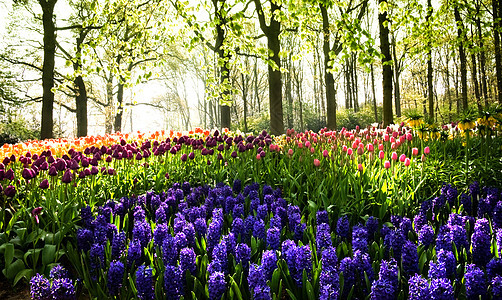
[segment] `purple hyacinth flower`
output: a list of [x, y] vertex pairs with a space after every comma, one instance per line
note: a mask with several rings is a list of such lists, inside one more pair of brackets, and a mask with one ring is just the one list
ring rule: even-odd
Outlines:
[[136, 272], [136, 285], [138, 299], [145, 300], [155, 299], [153, 282], [152, 273], [152, 268], [141, 265]]
[[122, 285], [124, 274], [124, 266], [122, 262], [118, 261], [112, 261], [108, 270], [107, 279], [107, 284], [108, 290], [110, 295], [115, 296], [119, 293], [118, 292]]
[[39, 274], [34, 275], [30, 280], [30, 294], [31, 298], [37, 300], [41, 300], [50, 299], [51, 293], [51, 284], [49, 280], [43, 276]]
[[219, 272], [215, 272], [215, 273], [210, 274], [209, 278], [208, 285], [209, 296], [210, 300], [220, 300], [227, 288], [226, 287], [225, 275], [223, 273]]
[[466, 271], [464, 277], [465, 279], [466, 295], [468, 299], [478, 299], [483, 298], [486, 294], [487, 290], [487, 286], [484, 272], [474, 264], [470, 264], [466, 266]]

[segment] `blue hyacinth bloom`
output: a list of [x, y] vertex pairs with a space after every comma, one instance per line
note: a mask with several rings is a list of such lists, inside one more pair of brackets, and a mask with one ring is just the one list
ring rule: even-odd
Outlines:
[[208, 287], [209, 295], [210, 300], [220, 300], [227, 288], [226, 287], [225, 275], [219, 271], [209, 275]]
[[422, 277], [418, 274], [416, 274], [410, 278], [408, 282], [409, 284], [409, 300], [420, 300], [429, 299], [430, 297], [429, 284], [427, 280]]
[[484, 272], [474, 264], [470, 264], [466, 266], [466, 271], [464, 277], [465, 279], [466, 295], [468, 299], [479, 299], [480, 297], [484, 297], [487, 291], [487, 287]]
[[152, 269], [149, 267], [144, 266], [146, 265], [141, 265], [136, 272], [136, 286], [138, 299], [145, 300], [155, 299], [153, 282], [152, 273]]
[[118, 292], [122, 285], [124, 274], [124, 265], [119, 261], [112, 261], [108, 270], [107, 279], [107, 284], [108, 290], [110, 295], [114, 296], [118, 295]]

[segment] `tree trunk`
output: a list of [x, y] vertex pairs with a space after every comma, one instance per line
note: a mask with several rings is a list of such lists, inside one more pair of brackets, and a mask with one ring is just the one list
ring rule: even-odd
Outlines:
[[486, 75], [486, 59], [484, 46], [482, 29], [481, 25], [480, 8], [481, 4], [478, 3], [477, 8], [477, 14], [476, 23], [478, 34], [479, 43], [480, 51], [479, 59], [480, 65], [480, 70], [479, 70], [481, 81], [481, 88], [483, 96], [485, 108], [486, 107], [487, 109], [488, 105], [488, 93]]
[[113, 119], [113, 81], [114, 75], [113, 77], [113, 72], [110, 71], [110, 75], [107, 79], [106, 92], [107, 90], [106, 96], [107, 94], [107, 102], [108, 106], [106, 107], [105, 108], [105, 133], [107, 134], [111, 134], [112, 132], [114, 120]]
[[354, 108], [354, 112], [358, 112], [359, 111], [358, 90], [358, 84], [357, 67], [356, 63], [357, 59], [357, 54], [353, 53], [352, 57], [351, 66], [351, 79], [353, 88], [352, 89], [352, 96]]
[[124, 79], [121, 75], [120, 78], [118, 85], [117, 98], [117, 108], [114, 121], [114, 132], [121, 132], [122, 128], [123, 105], [124, 84]]
[[373, 103], [374, 113], [375, 119], [375, 123], [378, 123], [378, 114], [376, 98], [375, 86], [374, 71], [373, 64], [372, 62], [370, 66], [371, 74], [371, 83], [372, 87]]
[[493, 32], [494, 36], [495, 58], [495, 62], [496, 60], [495, 67], [496, 71], [497, 87], [498, 103], [502, 105], [502, 63], [500, 43], [500, 16], [501, 18], [500, 11], [500, 5], [499, 0], [492, 0], [493, 14]]
[[481, 98], [481, 97], [479, 89], [479, 85], [477, 75], [477, 69], [476, 56], [473, 52], [471, 55], [472, 65], [472, 70], [471, 75], [474, 85], [476, 101], [479, 113], [480, 112], [482, 111]]
[[44, 56], [42, 77], [43, 95], [41, 122], [41, 139], [54, 138], [53, 129], [54, 124], [53, 117], [54, 94], [52, 90], [54, 83], [55, 55], [56, 45], [56, 40], [54, 19], [54, 8], [57, 0], [39, 0], [39, 3], [42, 9], [43, 13], [42, 17], [44, 34], [43, 40], [44, 46]]
[[247, 132], [248, 132], [247, 116], [248, 114], [248, 107], [247, 92], [248, 88], [244, 91], [245, 80], [245, 76], [242, 72], [241, 74], [241, 78], [243, 83], [243, 113], [244, 131]]
[[331, 67], [329, 64], [330, 60], [331, 60], [329, 55], [330, 51], [330, 35], [329, 20], [327, 12], [327, 9], [321, 2], [320, 7], [322, 16], [323, 24], [323, 43], [324, 65], [324, 77], [326, 88], [327, 124], [327, 128], [335, 131], [337, 126], [336, 121], [336, 110], [337, 106], [336, 101], [336, 94], [334, 84], [335, 84], [333, 75], [330, 71]]
[[267, 38], [267, 42], [268, 48], [271, 53], [270, 59], [276, 66], [268, 65], [269, 80], [269, 98], [270, 126], [271, 134], [278, 135], [284, 133], [283, 109], [282, 98], [282, 88], [281, 61], [279, 55], [281, 49], [280, 44], [279, 36], [281, 28], [280, 27], [281, 23], [277, 19], [282, 6], [273, 1], [270, 4], [270, 10], [271, 16], [269, 25], [266, 24], [265, 17], [261, 2], [260, 0], [254, 0], [261, 29]]
[[452, 109], [452, 100], [450, 88], [450, 84], [449, 61], [449, 56], [448, 51], [447, 49], [445, 58], [446, 62], [445, 61], [446, 69], [445, 79], [446, 85], [446, 93], [448, 101], [449, 107], [449, 121], [451, 121]]
[[[379, 21], [380, 35], [380, 45], [381, 51], [383, 55], [382, 61], [383, 69], [382, 73], [383, 77], [383, 126], [385, 127], [393, 123], [392, 95], [392, 70], [391, 66], [392, 60], [390, 53], [389, 36], [389, 29], [388, 24], [387, 11], [379, 12], [378, 17]], [[386, 1], [383, 0], [378, 0], [379, 5], [380, 4]]]
[[229, 66], [230, 58], [223, 46], [225, 39], [225, 26], [227, 19], [223, 13], [227, 14], [223, 6], [218, 7], [218, 0], [213, 0], [213, 3], [216, 22], [216, 34], [217, 32], [215, 47], [219, 60], [218, 64], [220, 67], [220, 89], [224, 88], [220, 93], [220, 106], [221, 128], [226, 128], [230, 129], [231, 125], [231, 121], [230, 106], [227, 104], [230, 100], [230, 91], [228, 87], [230, 84], [230, 73]]
[[394, 65], [394, 87], [395, 85], [394, 92], [394, 103], [396, 111], [396, 116], [399, 117], [401, 116], [401, 108], [400, 89], [400, 85], [399, 81], [400, 73], [400, 68], [396, 51], [396, 43], [395, 38], [393, 33], [392, 35], [392, 52], [395, 64]]
[[461, 18], [460, 13], [458, 7], [458, 3], [455, 3], [454, 10], [455, 20], [457, 24], [458, 37], [459, 41], [459, 52], [460, 66], [461, 86], [462, 92], [461, 96], [462, 104], [462, 109], [463, 111], [467, 110], [468, 106], [467, 87], [467, 61], [464, 47], [463, 42], [465, 38], [465, 32], [463, 22]]
[[[74, 84], [78, 91], [76, 98], [76, 108], [77, 130], [77, 136], [80, 137], [87, 136], [88, 123], [87, 114], [87, 93], [85, 83], [81, 75], [79, 75], [74, 79]], [[75, 72], [80, 72], [82, 68], [81, 57], [82, 44], [87, 34], [88, 30], [81, 30], [78, 37], [76, 41], [76, 60], [73, 65]]]
[[433, 9], [432, 7], [431, 0], [426, 1], [428, 5], [427, 16], [427, 24], [430, 35], [430, 37], [428, 40], [427, 64], [427, 71], [428, 93], [427, 91], [428, 100], [429, 118], [434, 122], [434, 109], [433, 86], [433, 77], [432, 54], [432, 40], [431, 42], [432, 34], [432, 21], [431, 21]]

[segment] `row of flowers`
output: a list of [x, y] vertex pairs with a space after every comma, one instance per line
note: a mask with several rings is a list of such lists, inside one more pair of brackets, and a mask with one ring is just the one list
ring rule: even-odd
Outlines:
[[[177, 299], [181, 297], [193, 299], [219, 299], [223, 296], [232, 299], [275, 299], [288, 294], [291, 299], [337, 299], [362, 298], [369, 294], [371, 299], [451, 299], [462, 298], [477, 299], [481, 296], [502, 297], [502, 261], [499, 257], [502, 244], [502, 194], [495, 188], [480, 188], [475, 182], [466, 193], [460, 193], [452, 185], [444, 185], [439, 195], [423, 202], [414, 218], [394, 216], [386, 224], [373, 217], [338, 215], [322, 210], [312, 215], [285, 201], [280, 190], [275, 190], [266, 185], [250, 184], [243, 187], [237, 179], [232, 186], [219, 184], [212, 188], [207, 186], [191, 187], [189, 183], [175, 184], [164, 193], [150, 193], [137, 197], [125, 197], [117, 201], [109, 201], [101, 207], [83, 207], [74, 242], [67, 245], [68, 256], [83, 285], [92, 297], [104, 298]], [[46, 295], [47, 283], [37, 275], [32, 281], [32, 298], [45, 299], [36, 295]]]

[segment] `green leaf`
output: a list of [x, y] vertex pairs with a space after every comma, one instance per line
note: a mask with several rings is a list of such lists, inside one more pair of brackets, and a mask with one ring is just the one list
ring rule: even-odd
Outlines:
[[13, 286], [17, 285], [17, 284], [20, 280], [24, 278], [27, 281], [29, 281], [33, 275], [33, 269], [25, 269], [17, 273], [13, 282]]
[[5, 275], [7, 279], [12, 280], [15, 278], [18, 273], [25, 269], [25, 265], [23, 261], [18, 259], [17, 259], [5, 269], [4, 275]]
[[43, 265], [47, 265], [56, 261], [56, 245], [45, 245], [42, 254], [42, 261]]
[[14, 257], [14, 246], [12, 243], [9, 243], [5, 244], [5, 255], [4, 253], [5, 259], [5, 264], [7, 268], [12, 262]]

